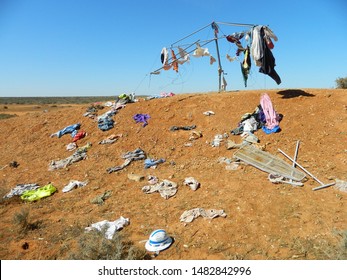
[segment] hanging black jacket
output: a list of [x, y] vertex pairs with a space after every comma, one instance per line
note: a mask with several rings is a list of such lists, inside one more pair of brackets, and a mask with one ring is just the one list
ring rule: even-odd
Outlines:
[[272, 53], [272, 52], [267, 45], [265, 40], [264, 37], [264, 31], [262, 27], [260, 33], [261, 34], [261, 38], [263, 38], [262, 42], [264, 54], [262, 58], [260, 60], [262, 65], [258, 71], [262, 73], [268, 75], [274, 80], [275, 80], [278, 85], [281, 83], [281, 79], [275, 70], [275, 59]]

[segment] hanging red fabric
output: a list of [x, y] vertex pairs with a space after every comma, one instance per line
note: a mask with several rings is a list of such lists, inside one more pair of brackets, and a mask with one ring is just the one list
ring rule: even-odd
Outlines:
[[173, 68], [177, 73], [178, 71], [178, 62], [176, 56], [174, 52], [175, 51], [171, 49], [172, 61], [173, 59], [172, 64]]

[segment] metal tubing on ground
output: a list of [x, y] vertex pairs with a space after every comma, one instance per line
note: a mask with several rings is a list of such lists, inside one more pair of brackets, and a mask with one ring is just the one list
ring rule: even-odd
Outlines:
[[335, 185], [335, 182], [331, 183], [319, 186], [312, 189], [314, 191], [329, 187]]
[[326, 185], [322, 182], [312, 174], [303, 167], [289, 156], [284, 152], [280, 149], [278, 149], [280, 152], [290, 160], [293, 162], [305, 172], [315, 180], [321, 185]]

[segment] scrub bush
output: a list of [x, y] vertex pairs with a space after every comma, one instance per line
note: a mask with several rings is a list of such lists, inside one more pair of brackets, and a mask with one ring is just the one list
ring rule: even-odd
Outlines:
[[347, 77], [343, 78], [338, 78], [334, 81], [336, 82], [336, 87], [339, 89], [347, 89]]
[[15, 213], [13, 217], [13, 221], [18, 227], [19, 225], [19, 233], [21, 234], [25, 234], [29, 231], [38, 229], [40, 226], [42, 222], [43, 221], [29, 222], [29, 210], [22, 208], [20, 211], [20, 212]]
[[83, 234], [78, 241], [78, 247], [76, 251], [70, 254], [69, 259], [76, 260], [136, 260], [147, 259], [148, 256], [145, 250], [142, 250], [133, 245], [133, 243], [123, 234], [119, 232], [116, 233], [111, 240], [106, 239], [104, 235], [104, 231], [98, 232], [100, 231], [93, 230]]

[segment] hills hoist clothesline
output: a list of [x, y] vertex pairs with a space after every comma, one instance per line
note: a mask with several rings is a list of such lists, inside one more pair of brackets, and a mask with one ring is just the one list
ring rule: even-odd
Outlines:
[[[277, 41], [277, 37], [268, 26], [262, 25], [236, 23], [218, 22], [213, 22], [188, 35], [171, 44], [170, 47], [166, 47], [162, 48], [160, 59], [161, 59], [162, 66], [149, 74], [160, 74], [161, 69], [167, 71], [171, 69], [177, 72], [179, 71], [179, 66], [190, 61], [191, 54], [195, 58], [209, 56], [211, 66], [216, 60], [210, 53], [208, 48], [202, 48], [206, 45], [214, 41], [215, 42], [218, 65], [218, 80], [219, 84], [218, 91], [225, 91], [227, 84], [224, 75], [225, 74], [221, 64], [221, 61], [218, 41], [225, 38], [228, 42], [237, 46], [237, 50], [233, 58], [226, 53], [226, 58], [232, 62], [243, 53], [243, 59], [240, 64], [245, 86], [247, 88], [247, 81], [251, 66], [251, 57], [258, 68], [260, 72], [269, 76], [278, 84], [282, 82], [275, 69], [275, 59], [271, 51], [274, 47], [272, 40]], [[189, 44], [177, 44], [189, 38], [205, 29], [211, 27], [214, 32], [214, 37], [203, 41], [199, 39]], [[235, 32], [229, 35], [219, 35], [220, 30], [219, 25], [223, 25], [239, 27], [247, 27], [248, 30], [241, 32]], [[247, 45], [242, 45], [241, 39], [245, 39]]]

